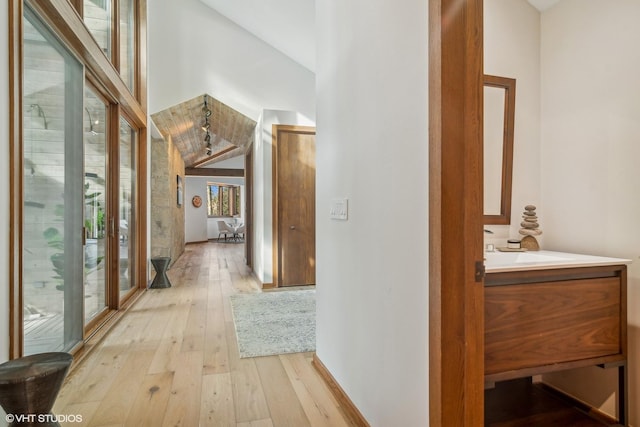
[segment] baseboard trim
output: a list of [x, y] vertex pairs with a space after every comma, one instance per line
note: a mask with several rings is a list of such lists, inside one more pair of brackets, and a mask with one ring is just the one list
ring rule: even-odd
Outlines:
[[314, 367], [328, 386], [331, 392], [337, 400], [341, 408], [349, 420], [357, 427], [370, 427], [370, 425], [355, 405], [341, 387], [326, 367], [314, 352], [312, 363]]
[[263, 283], [261, 279], [258, 276], [255, 270], [251, 267], [250, 269], [250, 273], [251, 275], [260, 287], [262, 290], [266, 290], [278, 288], [272, 283]]

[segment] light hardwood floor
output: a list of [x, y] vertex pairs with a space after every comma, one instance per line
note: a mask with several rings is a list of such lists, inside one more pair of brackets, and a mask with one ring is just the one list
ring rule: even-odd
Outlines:
[[209, 243], [188, 244], [185, 252], [168, 272], [173, 287], [147, 291], [81, 363], [69, 375], [54, 406], [54, 413], [61, 415], [82, 415], [83, 423], [62, 423], [69, 426], [229, 426], [256, 427], [279, 426], [346, 426], [350, 424], [326, 385], [311, 365], [312, 352], [245, 359], [239, 358], [228, 296], [240, 292], [260, 292], [258, 285], [244, 264], [242, 244]]

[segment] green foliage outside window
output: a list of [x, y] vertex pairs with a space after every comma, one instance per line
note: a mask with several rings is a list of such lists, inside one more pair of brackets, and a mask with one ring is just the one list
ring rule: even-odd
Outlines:
[[241, 193], [240, 186], [228, 185], [229, 184], [208, 183], [207, 188], [208, 186], [207, 196], [208, 216], [215, 217], [232, 217], [241, 213]]

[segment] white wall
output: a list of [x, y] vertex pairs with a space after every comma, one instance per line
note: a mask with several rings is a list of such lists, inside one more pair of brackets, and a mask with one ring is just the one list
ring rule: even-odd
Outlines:
[[[201, 177], [187, 176], [185, 180], [184, 203], [183, 207], [185, 210], [185, 241], [186, 243], [207, 241], [209, 239], [217, 238], [219, 233], [216, 222], [222, 218], [208, 218], [207, 209], [207, 183], [212, 182], [236, 185], [241, 185], [241, 202], [244, 206], [245, 201], [244, 178], [228, 177]], [[196, 195], [200, 196], [203, 202], [201, 207], [197, 208], [192, 205], [192, 198]], [[238, 219], [244, 222], [244, 213]]]
[[[401, 4], [388, 0], [354, 0], [346, 2], [316, 1], [316, 26], [318, 33], [316, 84], [317, 102], [317, 355], [372, 426], [428, 426], [428, 267], [428, 14], [427, 1], [407, 0]], [[337, 197], [349, 198], [349, 221], [329, 220], [330, 201]]]
[[[9, 84], [8, 41], [9, 31], [0, 31], [0, 86], [5, 89], [1, 92], [7, 95], [0, 97], [0, 154], [0, 172], [0, 194], [3, 201], [0, 204], [0, 234], [7, 237], [0, 239], [0, 271], [4, 272], [3, 278], [0, 283], [0, 363], [9, 359], [9, 288], [10, 284], [9, 277], [9, 223], [9, 201], [10, 197], [9, 176], [9, 101], [8, 92]], [[9, 28], [8, 6], [0, 7], [0, 27]]]
[[200, 95], [205, 92], [253, 119], [257, 119], [263, 108], [286, 109], [300, 112], [310, 117], [315, 115], [314, 74], [197, 0], [155, 0], [148, 3], [149, 51], [149, 110], [153, 113]]
[[252, 146], [253, 162], [254, 162], [252, 195], [253, 215], [252, 237], [253, 245], [253, 269], [256, 277], [264, 284], [264, 263], [266, 257], [263, 252], [264, 244], [264, 229], [263, 229], [265, 210], [263, 203], [265, 188], [265, 184], [262, 178], [264, 174], [264, 152], [262, 135], [263, 123], [262, 113], [257, 121], [257, 124], [254, 133], [254, 142]]
[[254, 160], [255, 164], [254, 177], [254, 204], [255, 210], [254, 215], [254, 269], [257, 276], [263, 284], [273, 284], [273, 256], [272, 249], [273, 235], [272, 226], [273, 222], [272, 207], [272, 151], [273, 147], [272, 140], [272, 125], [277, 124], [308, 126], [315, 126], [314, 120], [296, 112], [279, 110], [263, 110], [256, 128], [256, 135], [254, 147]]
[[[640, 234], [638, 184], [640, 180], [640, 64], [640, 50], [636, 47], [640, 41], [640, 3], [636, 0], [619, 0], [613, 3], [606, 0], [565, 0], [542, 14], [542, 113], [541, 174], [543, 214], [540, 220], [545, 233], [545, 245], [550, 249], [562, 250], [633, 259], [628, 271], [628, 288], [630, 421], [632, 425], [640, 426], [640, 309], [640, 248], [638, 244]], [[576, 395], [613, 413], [615, 373], [594, 368], [570, 374], [554, 376], [553, 382]]]
[[[494, 243], [498, 246], [505, 246], [507, 238], [521, 238], [519, 231], [524, 205], [532, 204], [538, 207], [537, 211], [544, 227], [544, 210], [540, 203], [540, 20], [540, 13], [525, 0], [484, 0], [484, 72], [488, 74], [516, 79], [516, 94], [515, 111], [511, 225], [486, 226], [496, 234], [485, 237], [485, 241]], [[543, 244], [544, 235], [538, 239]], [[501, 167], [501, 163], [495, 165], [496, 169]]]

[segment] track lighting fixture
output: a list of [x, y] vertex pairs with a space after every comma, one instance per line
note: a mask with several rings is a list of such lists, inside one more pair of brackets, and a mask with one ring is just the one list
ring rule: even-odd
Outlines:
[[206, 131], [205, 135], [204, 140], [206, 144], [206, 151], [205, 151], [207, 155], [211, 155], [212, 151], [211, 137], [210, 132], [210, 125], [209, 118], [212, 113], [208, 105], [207, 95], [205, 93], [204, 98], [204, 104], [202, 110], [204, 117], [204, 122], [202, 126], [203, 131]]

